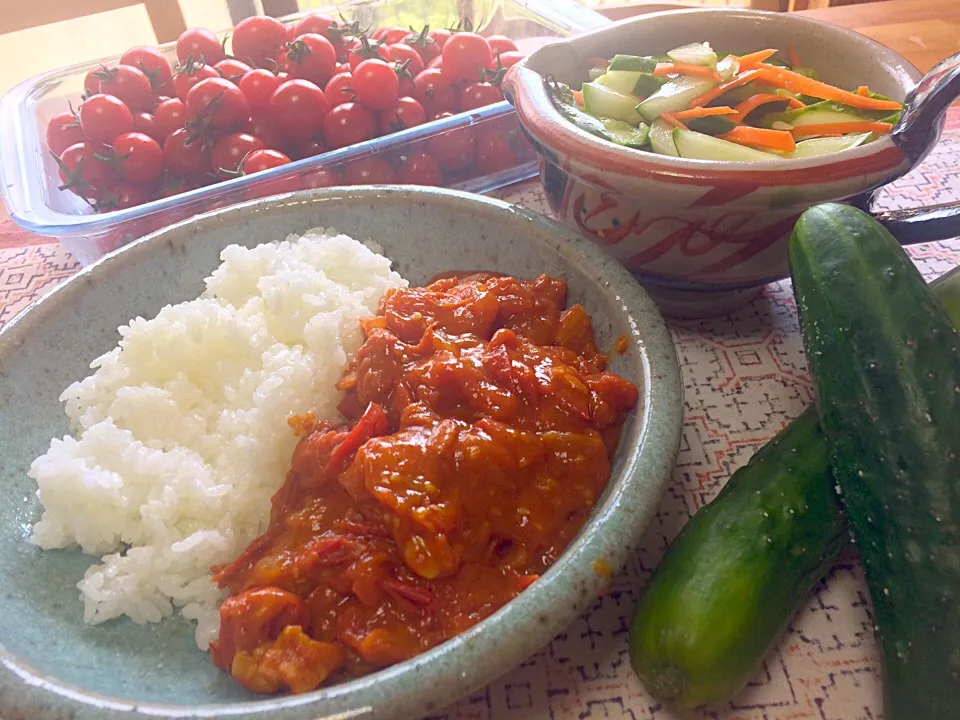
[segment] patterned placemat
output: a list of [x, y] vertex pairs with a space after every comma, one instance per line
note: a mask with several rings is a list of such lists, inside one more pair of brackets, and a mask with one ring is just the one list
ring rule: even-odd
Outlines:
[[[683, 373], [685, 390], [685, 422], [681, 448], [672, 484], [639, 550], [625, 569], [616, 576], [611, 590], [538, 654], [487, 687], [432, 717], [436, 720], [504, 720], [546, 718], [674, 720], [677, 716], [655, 703], [632, 673], [627, 654], [627, 634], [639, 588], [688, 517], [717, 493], [731, 473], [813, 400], [813, 389], [807, 371], [789, 282], [770, 284], [758, 300], [731, 316], [703, 321], [671, 321]], [[881, 717], [879, 660], [873, 636], [868, 595], [855, 554], [849, 550], [816, 590], [745, 690], [726, 706], [698, 711], [691, 717], [718, 720], [875, 720]], [[28, 238], [18, 247], [8, 228], [0, 244], [0, 325], [80, 267], [60, 246]], [[890, 208], [960, 200], [960, 115], [954, 114], [944, 138], [924, 165], [883, 192], [882, 204]], [[929, 280], [960, 264], [960, 240], [913, 247], [910, 253]], [[539, 185], [532, 181], [500, 193], [501, 197], [542, 213], [549, 213]]]

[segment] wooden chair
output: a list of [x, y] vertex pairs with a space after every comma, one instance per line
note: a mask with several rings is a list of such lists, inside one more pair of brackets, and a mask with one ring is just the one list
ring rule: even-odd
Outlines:
[[128, 7], [144, 6], [159, 44], [174, 41], [187, 27], [178, 0], [23, 0], [0, 14], [0, 35], [97, 14]]

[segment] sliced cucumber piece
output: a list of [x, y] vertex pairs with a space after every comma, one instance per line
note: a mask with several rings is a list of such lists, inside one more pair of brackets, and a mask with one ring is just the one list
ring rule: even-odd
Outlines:
[[667, 56], [675, 62], [697, 65], [701, 66], [716, 67], [718, 61], [716, 53], [709, 44], [710, 43], [693, 43], [676, 48], [667, 52]]
[[819, 76], [816, 70], [810, 67], [804, 66], [797, 66], [792, 68], [793, 72], [800, 74], [815, 80], [819, 80]]
[[640, 77], [634, 87], [633, 94], [642, 98], [646, 98], [654, 94], [667, 82], [666, 78], [657, 77], [651, 74], [641, 73]]
[[645, 74], [641, 72], [616, 70], [612, 70], [595, 79], [594, 82], [624, 95], [633, 95], [638, 82]]
[[676, 157], [680, 157], [673, 139], [673, 134], [674, 128], [662, 120], [659, 119], [654, 121], [650, 127], [649, 134], [649, 140], [653, 151], [658, 154]]
[[862, 145], [870, 139], [872, 133], [863, 133], [861, 134], [852, 134], [834, 138], [814, 138], [797, 142], [795, 150], [788, 156], [792, 158], [807, 158], [831, 154]]
[[721, 116], [709, 116], [707, 117], [690, 119], [686, 124], [693, 131], [710, 135], [715, 136], [721, 135], [733, 129], [736, 125], [725, 117]]
[[778, 156], [704, 134], [676, 127], [673, 132], [673, 139], [680, 157], [692, 159], [726, 161], [746, 161], [751, 162], [777, 160]]
[[655, 70], [658, 61], [652, 57], [616, 54], [611, 60], [608, 70], [613, 71], [625, 71], [651, 73]]
[[729, 55], [718, 62], [715, 68], [724, 82], [728, 81], [738, 74], [740, 69], [740, 65], [736, 56]]
[[764, 116], [761, 124], [769, 127], [774, 122], [783, 122], [795, 127], [800, 127], [808, 125], [854, 122], [861, 122], [869, 119], [855, 109], [829, 101], [823, 101], [806, 107], [781, 113], [776, 113]]
[[592, 134], [602, 136], [605, 130], [605, 126], [601, 120], [580, 109], [572, 104], [562, 102], [555, 100], [554, 103], [562, 115], [575, 125], [583, 130]]
[[591, 82], [595, 81], [601, 77], [608, 72], [608, 69], [604, 67], [597, 67], [596, 66], [589, 68], [588, 73]]
[[582, 87], [584, 106], [586, 112], [597, 117], [605, 117], [619, 119], [637, 126], [644, 119], [636, 112], [637, 98], [631, 95], [622, 94], [596, 83], [584, 83]]
[[599, 118], [604, 127], [603, 137], [617, 144], [632, 148], [640, 148], [648, 144], [649, 127], [643, 123], [636, 127], [621, 120], [606, 118]]
[[715, 80], [685, 76], [666, 82], [658, 91], [636, 106], [637, 112], [650, 123], [664, 113], [675, 112], [687, 108], [694, 98], [718, 84]]

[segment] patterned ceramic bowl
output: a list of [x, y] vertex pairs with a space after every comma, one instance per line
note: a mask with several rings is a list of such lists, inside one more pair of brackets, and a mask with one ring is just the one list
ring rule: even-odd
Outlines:
[[[791, 14], [732, 9], [693, 9], [649, 14], [540, 49], [510, 71], [504, 84], [507, 97], [516, 106], [522, 126], [541, 156], [541, 180], [556, 217], [605, 249], [637, 276], [666, 313], [681, 316], [723, 314], [751, 300], [764, 284], [788, 276], [786, 242], [799, 213], [816, 203], [847, 200], [869, 207], [867, 193], [906, 173], [926, 155], [938, 139], [943, 125], [943, 112], [960, 89], [960, 55], [942, 63], [917, 85], [922, 75], [900, 55], [870, 39], [843, 28]], [[694, 41], [709, 41], [714, 47], [739, 51], [791, 47], [828, 82], [845, 87], [864, 86], [910, 104], [892, 136], [834, 155], [799, 160], [760, 162], [716, 162], [675, 158], [616, 146], [577, 128], [561, 116], [550, 100], [544, 81], [548, 76], [577, 87], [587, 79], [588, 58], [622, 53], [652, 55]], [[887, 214], [880, 218], [905, 243], [942, 239], [960, 234], [959, 211], [943, 207]]]

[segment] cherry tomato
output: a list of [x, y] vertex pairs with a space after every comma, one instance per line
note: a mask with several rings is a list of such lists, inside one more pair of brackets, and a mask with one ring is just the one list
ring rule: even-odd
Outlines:
[[467, 86], [461, 95], [460, 102], [461, 111], [474, 110], [502, 101], [504, 98], [500, 88], [487, 82], [478, 82]]
[[458, 107], [458, 94], [450, 78], [439, 69], [426, 69], [415, 77], [415, 97], [421, 104], [429, 117], [442, 112], [455, 112]]
[[196, 60], [212, 66], [225, 58], [225, 54], [221, 43], [214, 33], [204, 28], [191, 28], [181, 33], [177, 41], [176, 46], [177, 59], [182, 63], [191, 56]]
[[429, 186], [439, 186], [442, 182], [442, 173], [438, 163], [432, 155], [425, 153], [416, 153], [406, 158], [398, 169], [398, 179], [399, 183]]
[[162, 141], [177, 129], [184, 127], [187, 119], [186, 110], [182, 101], [176, 98], [173, 98], [160, 103], [157, 107], [154, 113], [154, 117], [158, 133], [161, 137], [157, 139]]
[[276, 57], [287, 37], [286, 27], [278, 20], [271, 17], [258, 15], [243, 19], [235, 26], [232, 39], [233, 55], [245, 62], [257, 67], [261, 67]]
[[409, 97], [404, 97], [397, 100], [379, 114], [379, 126], [381, 134], [389, 134], [423, 124], [426, 120], [426, 114], [423, 107], [416, 99]]
[[162, 148], [156, 140], [146, 134], [138, 132], [129, 132], [121, 135], [114, 139], [112, 145], [119, 160], [119, 167], [121, 175], [124, 179], [135, 183], [148, 184], [156, 181], [160, 178], [164, 165], [164, 157]]
[[82, 103], [79, 109], [79, 115], [81, 126], [86, 137], [96, 142], [109, 143], [120, 134], [131, 131], [133, 127], [133, 118], [129, 108], [120, 100], [114, 96], [102, 94], [97, 94], [90, 97]]
[[71, 112], [62, 112], [53, 116], [47, 126], [45, 133], [46, 143], [51, 152], [59, 156], [70, 146], [85, 141], [85, 136], [79, 122], [79, 118]]
[[328, 15], [320, 13], [313, 13], [303, 17], [295, 25], [296, 34], [295, 37], [309, 33], [313, 33], [320, 34], [329, 39], [330, 28], [337, 25], [335, 19]]
[[321, 169], [310, 173], [303, 177], [303, 188], [310, 189], [333, 187], [339, 185], [341, 181], [337, 173], [333, 170]]
[[198, 140], [188, 143], [189, 135], [185, 128], [180, 128], [166, 138], [163, 149], [165, 165], [172, 173], [191, 179], [195, 179], [211, 171], [211, 149], [207, 144]]
[[514, 65], [525, 57], [520, 51], [505, 51], [494, 56], [488, 66], [489, 70], [497, 70], [506, 69]]
[[441, 169], [445, 171], [456, 171], [468, 165], [473, 161], [474, 155], [475, 140], [473, 128], [466, 127], [450, 130], [431, 138], [427, 144], [427, 149], [433, 155]]
[[299, 144], [292, 149], [289, 155], [293, 160], [297, 160], [316, 156], [325, 152], [326, 148], [319, 142], [313, 138]]
[[261, 139], [248, 133], [241, 132], [228, 135], [218, 141], [213, 148], [211, 158], [211, 164], [214, 171], [219, 177], [227, 178], [235, 176], [239, 172], [241, 163], [248, 154], [257, 150], [264, 149], [265, 145]]
[[403, 42], [409, 34], [409, 29], [405, 27], [394, 26], [379, 29], [373, 34], [372, 39], [378, 40], [382, 41], [385, 45], [391, 45]]
[[331, 108], [344, 103], [354, 101], [353, 78], [351, 72], [342, 72], [333, 76], [324, 88], [324, 92]]
[[518, 49], [514, 42], [509, 38], [503, 35], [492, 35], [486, 38], [488, 44], [494, 56], [506, 52], [516, 52]]
[[378, 59], [384, 61], [389, 61], [388, 48], [375, 42], [371, 44], [366, 37], [361, 37], [353, 41], [348, 54], [347, 60], [351, 71], [355, 71], [356, 67], [362, 62], [368, 59]]
[[443, 63], [443, 57], [439, 55], [434, 58], [428, 63], [427, 68], [432, 69], [442, 69]]
[[261, 139], [267, 148], [280, 149], [284, 148], [289, 144], [281, 128], [275, 120], [264, 110], [254, 111], [246, 127], [247, 132]]
[[246, 122], [250, 115], [250, 109], [246, 98], [236, 85], [223, 78], [209, 78], [198, 83], [190, 90], [184, 103], [189, 118], [202, 122], [215, 132], [224, 132], [237, 127]]
[[185, 101], [187, 95], [192, 87], [203, 80], [211, 78], [220, 78], [220, 75], [212, 66], [201, 63], [191, 61], [180, 67], [178, 69], [174, 76], [173, 83], [174, 90], [176, 95], [181, 101]]
[[101, 211], [108, 211], [124, 209], [145, 203], [151, 199], [149, 189], [141, 185], [131, 182], [120, 180], [115, 180], [106, 185], [97, 203], [97, 209]]
[[245, 74], [239, 81], [239, 88], [246, 98], [251, 110], [266, 108], [270, 97], [283, 81], [276, 75], [267, 69], [255, 69]]
[[133, 124], [133, 132], [142, 133], [154, 139], [159, 143], [162, 143], [166, 136], [161, 134], [161, 131], [153, 114], [144, 112], [133, 113], [134, 126]]
[[354, 92], [359, 102], [374, 110], [380, 110], [386, 108], [398, 98], [399, 81], [393, 67], [381, 60], [371, 59], [359, 63], [354, 70], [353, 75]]
[[445, 28], [438, 28], [429, 32], [429, 36], [437, 46], [438, 54], [441, 52], [443, 47], [450, 38], [454, 34], [452, 30]]
[[171, 174], [165, 170], [163, 176], [163, 178], [155, 194], [155, 198], [162, 198], [171, 197], [194, 188], [194, 183], [183, 178]]
[[98, 197], [104, 184], [116, 176], [110, 165], [95, 157], [97, 151], [103, 148], [91, 146], [87, 143], [77, 143], [65, 149], [59, 158], [60, 177], [64, 188], [70, 190], [79, 196], [91, 199]]
[[322, 35], [314, 33], [307, 33], [297, 37], [293, 43], [289, 43], [286, 55], [286, 67], [292, 76], [310, 81], [322, 87], [333, 76], [337, 62], [335, 49], [328, 39]]
[[241, 169], [245, 176], [290, 163], [290, 158], [283, 153], [279, 151], [271, 149], [260, 149], [254, 151], [247, 155], [242, 164]]
[[253, 69], [247, 64], [233, 58], [227, 58], [215, 64], [214, 68], [220, 75], [220, 76], [236, 85], [248, 73]]
[[419, 33], [413, 31], [405, 38], [403, 42], [414, 49], [419, 55], [425, 64], [440, 55], [442, 45], [436, 42], [429, 32], [429, 26], [425, 26]]
[[291, 142], [303, 141], [314, 135], [323, 127], [324, 119], [329, 109], [329, 105], [322, 91], [313, 83], [299, 78], [285, 82], [278, 87], [271, 96], [268, 106], [268, 112]]
[[339, 105], [331, 109], [323, 122], [323, 135], [330, 149], [337, 149], [368, 140], [376, 136], [377, 130], [377, 120], [375, 114], [368, 108], [358, 103], [348, 102]]
[[476, 33], [468, 32], [457, 32], [444, 45], [442, 50], [443, 64], [444, 71], [450, 73], [454, 79], [479, 80], [481, 69], [486, 68], [492, 57], [491, 49], [486, 39]]
[[413, 77], [424, 70], [424, 61], [416, 50], [410, 46], [401, 42], [389, 45], [387, 49], [389, 60], [395, 63], [402, 64], [408, 61], [407, 70]]
[[103, 68], [98, 74], [100, 81], [100, 93], [113, 96], [121, 100], [133, 111], [138, 111], [151, 109], [153, 104], [153, 90], [146, 74], [134, 67], [126, 65], [119, 65], [112, 68]]
[[141, 46], [129, 49], [120, 57], [120, 64], [134, 67], [142, 71], [149, 79], [154, 94], [167, 94], [172, 93], [172, 70], [169, 63], [159, 49], [155, 47]]
[[396, 182], [396, 176], [391, 166], [384, 160], [377, 156], [370, 156], [353, 162], [345, 167], [343, 180], [345, 185], [391, 184]]
[[87, 96], [97, 94], [100, 92], [100, 79], [98, 75], [102, 70], [101, 65], [88, 71], [84, 79], [84, 95]]
[[502, 171], [516, 164], [516, 155], [506, 134], [498, 129], [481, 131], [476, 138], [474, 161], [478, 169], [485, 174]]
[[414, 97], [416, 93], [416, 87], [414, 81], [414, 76], [402, 65], [393, 64], [398, 78], [398, 97]]

